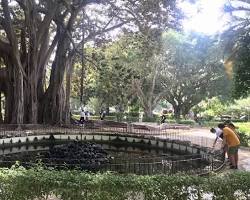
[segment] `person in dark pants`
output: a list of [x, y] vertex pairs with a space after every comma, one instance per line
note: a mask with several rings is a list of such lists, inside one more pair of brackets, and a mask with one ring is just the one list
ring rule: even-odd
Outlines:
[[104, 119], [106, 115], [106, 111], [104, 110], [105, 111], [101, 110], [100, 113], [100, 119], [103, 120], [104, 120]]
[[225, 126], [225, 124], [218, 124], [218, 128], [220, 128], [222, 130], [223, 134], [223, 143], [228, 145], [228, 155], [230, 160], [231, 166], [230, 168], [234, 169], [238, 169], [238, 150], [240, 145], [240, 141], [236, 134], [235, 134], [233, 130], [228, 127]]
[[82, 108], [80, 115], [80, 122], [82, 125], [85, 121], [85, 117], [86, 117], [84, 110]]
[[166, 122], [166, 117], [163, 113], [161, 116], [161, 124]]

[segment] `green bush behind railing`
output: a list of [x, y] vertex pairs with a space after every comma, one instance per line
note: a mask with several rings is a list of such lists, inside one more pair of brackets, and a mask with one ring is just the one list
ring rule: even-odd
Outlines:
[[240, 142], [241, 144], [239, 145], [243, 146], [248, 147], [250, 144], [249, 145], [250, 141], [250, 136], [247, 134], [243, 132], [238, 132], [239, 138], [240, 138]]
[[250, 136], [250, 122], [242, 122], [240, 123], [234, 123], [239, 129], [240, 132], [244, 132]]
[[250, 194], [250, 172], [235, 172], [224, 175], [220, 175], [205, 177], [180, 175], [168, 176], [161, 175], [153, 176], [119, 175], [110, 173], [100, 174], [94, 174], [78, 171], [63, 171], [48, 170], [38, 167], [27, 170], [20, 167], [12, 169], [0, 169], [0, 200], [32, 200], [45, 199], [52, 195], [53, 196], [63, 200], [79, 200], [83, 199], [90, 200], [131, 200], [135, 199], [154, 200], [158, 200], [167, 199], [172, 200], [203, 199], [208, 199], [204, 196], [213, 196], [209, 199], [227, 200], [240, 199], [248, 199]]

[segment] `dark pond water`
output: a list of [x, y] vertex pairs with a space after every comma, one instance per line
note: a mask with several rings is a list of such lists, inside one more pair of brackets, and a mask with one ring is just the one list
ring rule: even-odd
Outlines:
[[[120, 145], [104, 144], [99, 144], [88, 142], [79, 142], [76, 141], [72, 142], [67, 142], [60, 144], [53, 144], [40, 146], [26, 145], [24, 150], [17, 153], [11, 153], [0, 156], [0, 167], [9, 167], [17, 162], [21, 165], [28, 168], [35, 165], [40, 164], [57, 169], [77, 169], [94, 171], [105, 171], [109, 170], [124, 173], [149, 174], [164, 173], [174, 173], [180, 171], [186, 171], [196, 169], [204, 169], [208, 164], [206, 160], [196, 155], [183, 155], [160, 149], [153, 149], [146, 147], [131, 146], [119, 144]], [[24, 149], [21, 145], [18, 149]]]

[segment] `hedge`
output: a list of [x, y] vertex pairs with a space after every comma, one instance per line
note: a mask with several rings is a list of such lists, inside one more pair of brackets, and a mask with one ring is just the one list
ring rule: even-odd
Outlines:
[[250, 172], [237, 172], [220, 175], [205, 177], [180, 175], [168, 176], [161, 175], [153, 176], [119, 175], [111, 173], [99, 174], [94, 174], [78, 171], [58, 171], [46, 169], [38, 167], [27, 170], [21, 167], [10, 169], [0, 169], [0, 200], [32, 200], [45, 199], [52, 195], [63, 200], [79, 200], [83, 199], [90, 200], [131, 200], [135, 199], [146, 200], [161, 200], [166, 199], [171, 200], [202, 199], [226, 199], [230, 200], [237, 199], [248, 199], [250, 194]]

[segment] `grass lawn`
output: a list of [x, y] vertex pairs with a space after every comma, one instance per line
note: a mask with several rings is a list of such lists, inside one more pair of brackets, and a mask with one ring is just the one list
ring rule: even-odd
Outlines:
[[239, 127], [239, 131], [242, 132], [246, 133], [246, 134], [250, 135], [250, 122], [236, 122], [238, 123], [234, 123], [236, 127], [237, 125]]

